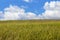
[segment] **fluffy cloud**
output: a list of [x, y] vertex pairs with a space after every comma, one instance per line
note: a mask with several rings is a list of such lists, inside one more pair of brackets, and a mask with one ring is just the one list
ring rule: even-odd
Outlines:
[[0, 17], [3, 17], [1, 18], [0, 19], [1, 20], [21, 20], [32, 19], [36, 19], [37, 17], [38, 16], [34, 13], [30, 12], [25, 12], [25, 10], [24, 9], [17, 6], [14, 6], [10, 5], [9, 7], [4, 9], [4, 12], [1, 11], [0, 13]]
[[43, 13], [42, 14], [43, 17], [42, 18], [44, 17], [46, 19], [60, 19], [60, 1], [51, 1], [50, 3], [46, 2], [44, 6], [45, 12]]

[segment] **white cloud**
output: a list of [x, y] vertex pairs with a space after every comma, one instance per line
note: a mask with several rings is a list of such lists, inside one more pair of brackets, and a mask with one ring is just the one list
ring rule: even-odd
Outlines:
[[44, 6], [45, 12], [41, 14], [43, 15], [41, 15], [43, 19], [44, 16], [44, 19], [60, 19], [60, 1], [51, 1], [50, 3], [46, 2]]
[[25, 12], [25, 10], [24, 9], [17, 6], [14, 6], [10, 5], [10, 6], [4, 9], [4, 12], [0, 12], [0, 15], [3, 15], [1, 16], [0, 17], [4, 17], [1, 19], [0, 20], [21, 20], [32, 19], [36, 19], [37, 15], [35, 13], [29, 12]]
[[0, 11], [0, 19], [2, 19], [4, 15], [2, 11]]
[[26, 2], [32, 2], [32, 0], [23, 0]]

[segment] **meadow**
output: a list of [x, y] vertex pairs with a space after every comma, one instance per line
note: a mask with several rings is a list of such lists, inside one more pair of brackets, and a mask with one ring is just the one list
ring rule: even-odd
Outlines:
[[12, 21], [0, 21], [0, 40], [60, 40], [60, 20], [14, 20]]

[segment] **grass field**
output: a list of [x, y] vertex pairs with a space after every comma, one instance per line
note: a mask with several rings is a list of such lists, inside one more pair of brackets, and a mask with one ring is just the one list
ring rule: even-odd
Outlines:
[[0, 21], [0, 40], [60, 40], [60, 21], [58, 20], [24, 20], [26, 21], [22, 20], [18, 21], [20, 20], [16, 21]]

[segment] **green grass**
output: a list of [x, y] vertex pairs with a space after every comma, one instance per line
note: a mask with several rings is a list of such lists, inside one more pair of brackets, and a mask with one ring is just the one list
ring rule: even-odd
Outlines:
[[18, 21], [20, 20], [16, 21], [0, 21], [0, 40], [60, 40], [60, 21], [58, 20], [24, 20], [26, 21], [22, 20]]

